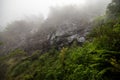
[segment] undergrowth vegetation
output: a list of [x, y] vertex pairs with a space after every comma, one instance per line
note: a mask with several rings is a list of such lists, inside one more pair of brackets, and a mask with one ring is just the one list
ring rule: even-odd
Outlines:
[[[74, 43], [70, 46], [63, 47], [60, 51], [54, 48], [43, 54], [40, 50], [34, 51], [33, 55], [28, 55], [25, 51], [18, 49], [17, 49], [13, 51], [8, 55], [3, 57], [0, 57], [0, 80], [120, 80], [120, 19], [120, 15], [114, 16], [114, 21], [113, 19], [113, 15], [114, 11], [112, 12], [110, 7], [112, 3], [111, 3], [108, 8], [109, 11], [108, 11], [106, 15], [101, 17], [93, 22], [93, 30], [88, 34], [87, 38], [88, 40], [81, 46], [80, 46], [75, 43]], [[119, 0], [114, 0], [111, 2], [115, 2], [118, 7], [116, 1], [120, 2]], [[108, 17], [108, 15], [112, 15], [112, 17]]]

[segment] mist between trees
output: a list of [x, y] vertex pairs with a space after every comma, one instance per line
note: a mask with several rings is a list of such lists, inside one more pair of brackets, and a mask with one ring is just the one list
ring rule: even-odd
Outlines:
[[[70, 44], [65, 42], [72, 42], [74, 40], [70, 38], [72, 37], [77, 38], [78, 37], [84, 37], [85, 39], [86, 34], [89, 32], [91, 25], [92, 20], [98, 16], [105, 14], [106, 6], [109, 2], [109, 0], [105, 1], [97, 1], [95, 4], [95, 0], [92, 1], [85, 6], [80, 6], [70, 5], [62, 7], [52, 7], [50, 8], [50, 12], [46, 19], [45, 20], [43, 16], [36, 17], [32, 16], [26, 19], [22, 20], [14, 21], [7, 25], [6, 29], [0, 32], [0, 40], [3, 44], [0, 47], [1, 50], [0, 55], [6, 54], [10, 51], [15, 49], [20, 48], [25, 50], [31, 52], [38, 49], [45, 51], [49, 49], [52, 45], [57, 45], [61, 46], [65, 44]], [[75, 37], [74, 36], [78, 35]], [[67, 38], [67, 41], [66, 40]]]

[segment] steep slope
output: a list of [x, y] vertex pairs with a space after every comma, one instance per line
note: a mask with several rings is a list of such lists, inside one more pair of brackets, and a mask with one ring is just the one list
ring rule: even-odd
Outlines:
[[4, 80], [119, 80], [120, 78], [120, 30], [120, 20], [119, 9], [114, 11], [113, 12], [110, 8], [111, 4], [115, 4], [111, 6], [117, 7], [120, 1], [118, 0], [113, 0], [108, 7], [108, 11], [105, 16], [100, 17], [95, 20], [92, 25], [94, 27], [91, 31], [87, 36], [87, 41], [81, 46], [79, 46], [76, 42], [76, 41], [71, 44], [71, 46], [65, 46], [58, 50], [54, 47], [42, 55], [40, 50], [34, 51], [33, 55], [28, 56], [26, 52], [24, 50], [20, 50], [18, 49], [12, 52], [8, 55], [0, 58], [1, 67], [0, 70], [2, 72], [0, 76], [0, 79]]

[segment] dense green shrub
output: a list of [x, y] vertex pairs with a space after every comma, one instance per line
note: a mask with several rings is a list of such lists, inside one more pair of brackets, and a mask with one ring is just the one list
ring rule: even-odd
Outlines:
[[[59, 51], [53, 47], [51, 50], [46, 53], [40, 54], [42, 53], [38, 50], [33, 53], [33, 54], [28, 56], [24, 50], [17, 49], [13, 51], [8, 55], [1, 58], [0, 59], [0, 79], [5, 80], [120, 80], [120, 19], [118, 16], [119, 12], [119, 8], [118, 8], [120, 5], [118, 5], [120, 2], [119, 0], [113, 0], [111, 4], [109, 5], [108, 10], [108, 11], [105, 16], [100, 17], [93, 22], [93, 30], [88, 34], [87, 39], [88, 39], [82, 46], [78, 46], [75, 42], [73, 45], [64, 47]], [[115, 10], [116, 8], [117, 6], [117, 10]], [[114, 13], [113, 15], [111, 14]]]

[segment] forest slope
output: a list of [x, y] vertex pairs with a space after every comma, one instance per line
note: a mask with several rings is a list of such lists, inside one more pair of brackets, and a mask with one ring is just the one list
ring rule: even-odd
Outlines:
[[0, 58], [0, 79], [3, 80], [120, 80], [120, 31], [120, 1], [118, 0], [113, 0], [108, 6], [107, 11], [105, 16], [100, 17], [93, 21], [93, 25], [92, 26], [94, 27], [91, 31], [87, 36], [87, 41], [81, 46], [78, 45], [77, 42], [73, 42], [72, 46], [67, 46], [63, 47], [59, 50], [55, 49], [54, 47], [47, 52], [43, 54], [42, 55], [40, 50], [34, 51], [33, 55], [28, 56], [27, 52], [23, 50], [17, 49], [9, 53], [9, 55]]

